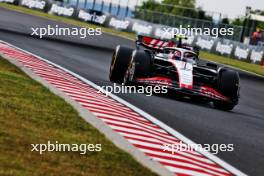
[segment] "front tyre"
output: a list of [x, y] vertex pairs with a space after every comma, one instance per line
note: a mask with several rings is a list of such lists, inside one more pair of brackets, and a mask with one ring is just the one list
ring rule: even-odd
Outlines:
[[216, 101], [213, 103], [215, 108], [221, 110], [226, 111], [230, 111], [237, 105], [234, 103], [229, 103], [220, 101]]
[[152, 58], [149, 52], [139, 50], [135, 50], [132, 54], [131, 60], [129, 64], [128, 68], [124, 77], [124, 81], [123, 81], [126, 85], [129, 84], [138, 78], [145, 78], [150, 76], [151, 72]]
[[137, 78], [142, 78], [149, 77], [151, 73], [151, 66], [153, 61], [151, 56], [149, 52], [143, 51], [137, 50], [136, 52], [135, 50], [132, 56], [132, 62], [136, 63], [135, 64], [135, 69], [134, 76]]
[[231, 100], [230, 102], [219, 101], [215, 101], [214, 103], [214, 107], [221, 110], [229, 111], [231, 110], [237, 105], [239, 97], [239, 76], [237, 72], [225, 69], [221, 69], [219, 72], [218, 79], [218, 91]]
[[124, 76], [130, 62], [133, 49], [125, 46], [119, 46], [121, 45], [117, 46], [115, 52], [114, 52], [112, 57], [110, 69], [109, 78], [111, 82], [120, 83], [124, 82], [123, 81]]

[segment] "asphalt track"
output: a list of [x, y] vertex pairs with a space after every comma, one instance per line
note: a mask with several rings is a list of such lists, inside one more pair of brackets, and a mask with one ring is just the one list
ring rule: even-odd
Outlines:
[[[194, 103], [187, 100], [181, 101], [160, 96], [154, 96], [148, 97], [141, 94], [119, 94], [119, 96], [157, 118], [169, 126], [173, 128], [199, 144], [234, 144], [234, 152], [220, 152], [217, 156], [249, 175], [262, 176], [264, 172], [263, 164], [264, 162], [264, 155], [263, 151], [264, 147], [264, 81], [241, 72], [241, 96], [239, 104], [233, 111], [229, 112], [220, 111], [212, 108], [210, 104]], [[70, 70], [101, 86], [112, 85], [108, 79], [108, 73], [112, 50], [116, 44], [123, 44], [133, 46], [133, 42], [122, 38], [112, 36], [107, 34], [97, 37], [93, 37], [82, 40], [77, 37], [56, 37], [64, 41], [58, 41], [46, 39], [42, 40], [11, 32], [6, 32], [11, 30], [21, 33], [30, 33], [30, 27], [43, 26], [50, 24], [57, 24], [57, 23], [44, 19], [5, 10], [0, 8], [0, 39], [15, 45], [21, 48], [29, 51], [53, 62]], [[63, 23], [59, 25], [65, 26]]]

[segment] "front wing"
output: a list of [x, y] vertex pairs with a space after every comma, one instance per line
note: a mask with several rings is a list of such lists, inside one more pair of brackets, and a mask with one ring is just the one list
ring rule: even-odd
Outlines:
[[213, 88], [208, 86], [201, 86], [193, 85], [191, 89], [180, 87], [179, 81], [178, 83], [177, 81], [164, 77], [152, 77], [150, 78], [138, 78], [135, 80], [133, 81], [137, 84], [145, 85], [158, 86], [165, 86], [170, 90], [176, 91], [174, 92], [177, 93], [181, 93], [190, 96], [199, 96], [212, 100], [216, 100], [220, 101], [231, 102], [231, 99], [223, 95]]

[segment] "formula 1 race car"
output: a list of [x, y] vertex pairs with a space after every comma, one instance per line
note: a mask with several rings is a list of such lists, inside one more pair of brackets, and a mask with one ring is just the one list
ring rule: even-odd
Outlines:
[[137, 49], [133, 49], [125, 46], [117, 46], [112, 58], [109, 77], [111, 82], [138, 85], [152, 85], [167, 86], [170, 91], [186, 96], [205, 100], [209, 102], [213, 102], [215, 108], [223, 110], [231, 110], [238, 104], [239, 96], [239, 76], [237, 72], [227, 68], [219, 66], [213, 63], [200, 61], [198, 57], [199, 53], [198, 49], [187, 45], [181, 41], [185, 38], [179, 37], [177, 41], [175, 39], [167, 40], [155, 38], [147, 36], [138, 36], [136, 43]]

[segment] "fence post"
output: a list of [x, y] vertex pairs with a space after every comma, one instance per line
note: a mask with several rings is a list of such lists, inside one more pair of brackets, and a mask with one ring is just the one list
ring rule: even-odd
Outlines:
[[109, 14], [111, 14], [112, 10], [112, 0], [111, 1], [109, 5]]
[[92, 10], [93, 9], [94, 11], [95, 5], [96, 0], [93, 0]]
[[129, 9], [129, 2], [131, 1], [127, 0], [127, 4], [126, 8], [125, 17], [129, 16], [128, 15]]
[[104, 5], [104, 1], [102, 1], [100, 11], [103, 12]]
[[87, 7], [87, 0], [85, 0], [84, 5], [85, 10]]
[[115, 15], [119, 16], [120, 10], [120, 4], [121, 0], [119, 0], [117, 11], [117, 14]]

